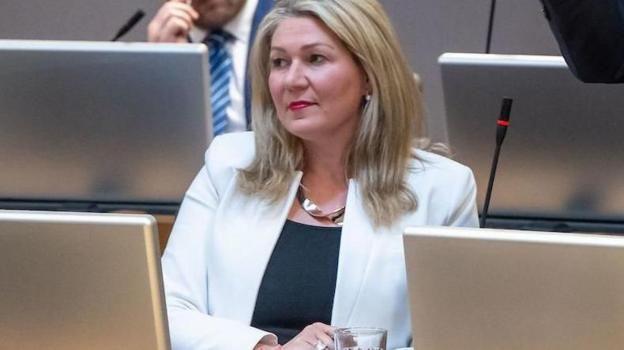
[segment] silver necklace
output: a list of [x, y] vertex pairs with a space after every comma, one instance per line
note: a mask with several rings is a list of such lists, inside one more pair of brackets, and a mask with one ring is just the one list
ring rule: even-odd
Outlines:
[[297, 198], [302, 209], [309, 215], [315, 218], [320, 219], [327, 219], [331, 221], [334, 225], [342, 226], [344, 217], [345, 210], [345, 206], [340, 207], [328, 213], [324, 213], [317, 204], [305, 196], [304, 191], [309, 191], [304, 185], [300, 183], [300, 186], [297, 192]]

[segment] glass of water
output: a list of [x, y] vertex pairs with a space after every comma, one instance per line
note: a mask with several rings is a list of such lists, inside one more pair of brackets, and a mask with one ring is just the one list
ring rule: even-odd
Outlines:
[[386, 350], [387, 336], [387, 331], [381, 328], [359, 327], [355, 327], [351, 328], [340, 328], [335, 331], [334, 336], [335, 350]]

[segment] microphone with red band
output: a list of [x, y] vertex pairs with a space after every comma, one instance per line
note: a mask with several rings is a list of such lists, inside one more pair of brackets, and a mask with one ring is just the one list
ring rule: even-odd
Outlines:
[[513, 99], [505, 97], [502, 102], [501, 112], [498, 120], [497, 120], [496, 143], [496, 147], [492, 163], [484, 205], [481, 215], [480, 222], [480, 228], [485, 228], [487, 217], [496, 171], [501, 147], [507, 132]]
[[504, 126], [506, 127], [509, 126], [509, 122], [507, 121], [502, 120], [498, 120], [497, 123], [497, 125]]
[[511, 108], [512, 107], [513, 99], [504, 96], [502, 104], [501, 111], [498, 121], [497, 119], [497, 131], [496, 140], [497, 146], [502, 143], [505, 137], [507, 130], [508, 125], [509, 127], [509, 120]]

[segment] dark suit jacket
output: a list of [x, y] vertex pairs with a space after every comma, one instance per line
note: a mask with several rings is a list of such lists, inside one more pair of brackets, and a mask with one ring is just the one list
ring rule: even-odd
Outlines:
[[609, 83], [624, 82], [624, 0], [542, 0], [546, 15], [549, 20], [551, 28], [560, 46], [562, 53], [572, 72], [582, 81], [589, 82]]

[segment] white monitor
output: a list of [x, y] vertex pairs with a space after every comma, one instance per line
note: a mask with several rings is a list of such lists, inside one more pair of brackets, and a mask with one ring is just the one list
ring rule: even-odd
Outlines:
[[[624, 232], [624, 176], [620, 176], [624, 168], [624, 139], [621, 134], [624, 127], [624, 85], [584, 84], [572, 76], [562, 57], [546, 56], [464, 54], [448, 53], [440, 57], [449, 141], [456, 159], [470, 167], [474, 172], [479, 190], [479, 208], [482, 208], [495, 147], [496, 123], [504, 95], [514, 99], [509, 128], [501, 153], [489, 213], [496, 218], [539, 219], [566, 222], [571, 226], [577, 221], [619, 224], [613, 231]], [[601, 227], [597, 232], [605, 232]]]
[[203, 155], [211, 136], [211, 125], [206, 47], [200, 44], [173, 44], [0, 40], [0, 178], [0, 207], [19, 209], [89, 209], [94, 206], [112, 206], [143, 209], [152, 206], [176, 206], [203, 163]]
[[43, 350], [106, 350], [115, 349], [142, 350], [146, 349], [163, 350], [170, 349], [161, 271], [157, 228], [152, 216], [138, 215], [13, 211], [0, 211], [0, 349]]
[[413, 227], [405, 230], [404, 243], [412, 321], [414, 349], [436, 349], [491, 350], [508, 349], [523, 350], [546, 349], [551, 350], [622, 349], [624, 339], [624, 237], [506, 230], [486, 229]]

